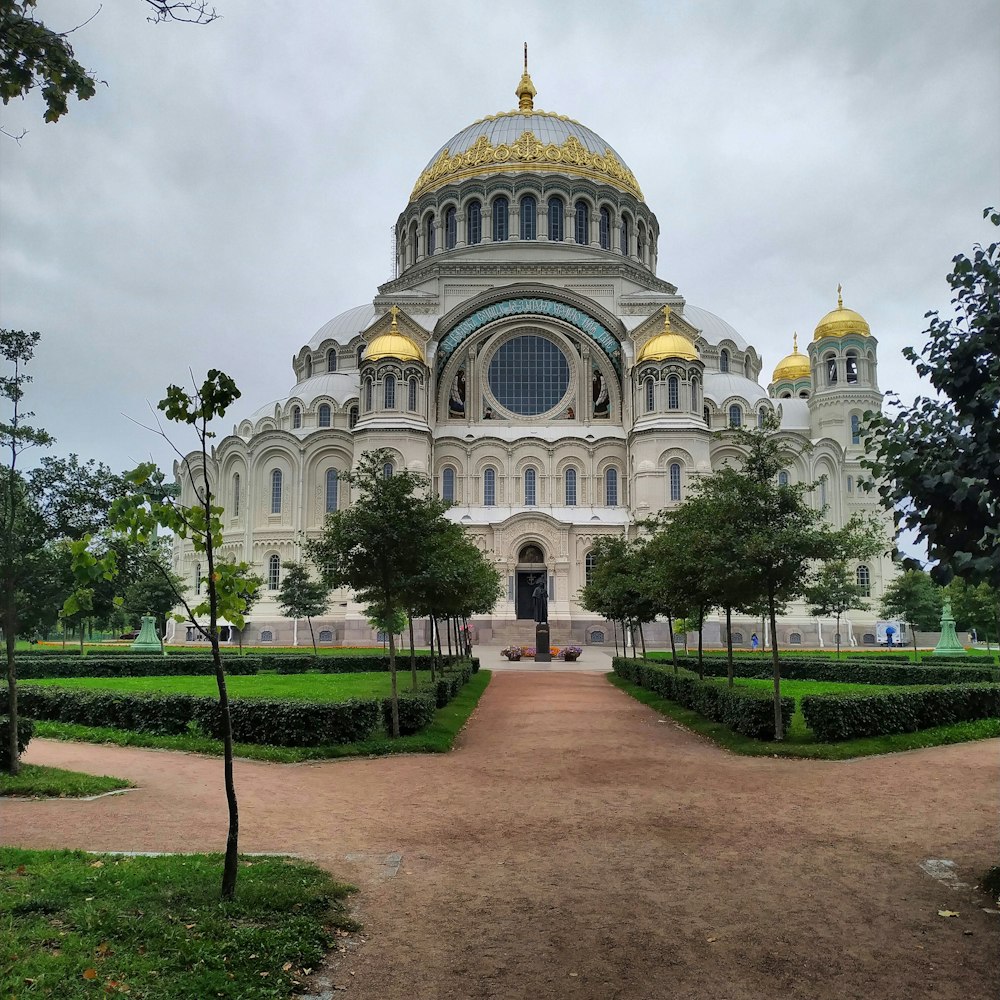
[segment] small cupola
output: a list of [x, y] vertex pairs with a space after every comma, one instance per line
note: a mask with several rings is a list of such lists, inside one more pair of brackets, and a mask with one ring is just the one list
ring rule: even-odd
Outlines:
[[387, 331], [377, 336], [368, 344], [362, 356], [364, 361], [375, 361], [385, 358], [393, 358], [402, 361], [417, 361], [423, 364], [426, 360], [420, 347], [415, 341], [399, 330], [398, 323], [399, 308], [393, 304], [389, 311], [391, 315], [391, 324]]
[[696, 361], [700, 360], [695, 344], [684, 335], [671, 330], [670, 321], [670, 306], [663, 306], [664, 318], [664, 326], [662, 331], [649, 339], [640, 350], [636, 362], [637, 364], [647, 361], [657, 361], [675, 358], [690, 361]]

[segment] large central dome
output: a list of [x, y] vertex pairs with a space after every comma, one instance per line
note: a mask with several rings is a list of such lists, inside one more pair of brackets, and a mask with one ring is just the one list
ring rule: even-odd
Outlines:
[[604, 139], [580, 123], [561, 115], [533, 109], [534, 90], [526, 71], [517, 92], [522, 101], [519, 109], [485, 117], [460, 130], [438, 150], [421, 173], [412, 192], [411, 201], [448, 183], [472, 176], [523, 171], [554, 171], [581, 176], [610, 184], [642, 200], [641, 190], [633, 174], [618, 154]]

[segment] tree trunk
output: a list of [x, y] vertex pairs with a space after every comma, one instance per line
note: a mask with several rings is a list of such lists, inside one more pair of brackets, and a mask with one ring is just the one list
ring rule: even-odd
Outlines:
[[307, 621], [309, 628], [313, 646], [314, 650], [314, 656], [318, 656], [318, 651], [314, 631], [311, 620], [311, 617], [307, 616]]
[[15, 652], [16, 636], [12, 626], [14, 614], [13, 607], [13, 586], [8, 588], [4, 635], [6, 649], [7, 677], [7, 712], [9, 720], [8, 748], [9, 760], [7, 771], [12, 776], [19, 774], [20, 764], [18, 752], [17, 727], [18, 715], [16, 677], [16, 663]]
[[400, 734], [399, 727], [399, 710], [397, 685], [396, 662], [394, 635], [389, 630], [388, 638], [391, 681], [391, 734], [393, 738], [398, 738]]
[[916, 637], [916, 629], [912, 622], [910, 623], [911, 635], [914, 653], [914, 662], [915, 664], [920, 662], [917, 646]]
[[414, 630], [412, 612], [408, 612], [409, 632], [409, 647], [412, 690], [417, 692], [418, 686], [418, 681], [415, 652], [414, 649]]
[[731, 606], [726, 605], [727, 652], [727, 685], [731, 690], [734, 686], [734, 672], [733, 649], [731, 625], [731, 618], [732, 610]]
[[674, 620], [672, 615], [668, 615], [668, 628], [670, 636], [671, 652], [674, 673], [677, 674], [678, 668], [676, 645], [674, 633]]
[[776, 634], [776, 617], [775, 602], [773, 594], [768, 594], [768, 609], [771, 631], [771, 639], [773, 674], [775, 735], [776, 741], [782, 741], [784, 737], [780, 695], [780, 665]]
[[439, 624], [439, 620], [435, 617], [433, 620], [433, 627], [432, 644], [435, 636], [436, 636], [440, 669], [443, 674], [445, 667]]
[[704, 605], [699, 605], [698, 642], [698, 658], [699, 678], [704, 681], [703, 646], [703, 634], [704, 610]]
[[836, 658], [839, 662], [841, 654], [841, 616], [839, 612], [836, 617]]
[[612, 623], [615, 646], [615, 655], [619, 656], [618, 638], [617, 623], [612, 618]]
[[452, 616], [448, 614], [446, 621], [446, 632], [449, 649], [449, 663], [453, 657], [452, 646]]
[[644, 638], [644, 634], [642, 622], [639, 622], [638, 627], [641, 645], [642, 647], [642, 657], [644, 661], [647, 657], [647, 654], [645, 642]]

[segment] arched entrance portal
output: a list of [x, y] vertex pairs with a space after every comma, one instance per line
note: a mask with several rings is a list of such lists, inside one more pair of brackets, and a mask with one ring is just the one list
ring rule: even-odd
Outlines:
[[536, 543], [525, 544], [519, 551], [517, 564], [516, 615], [518, 619], [533, 620], [532, 592], [539, 581], [547, 586], [544, 550]]

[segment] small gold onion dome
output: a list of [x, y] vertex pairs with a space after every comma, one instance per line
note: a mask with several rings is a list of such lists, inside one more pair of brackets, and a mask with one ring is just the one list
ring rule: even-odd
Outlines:
[[369, 343], [364, 352], [363, 359], [373, 361], [388, 357], [404, 361], [419, 361], [423, 363], [425, 359], [420, 348], [411, 338], [400, 332], [397, 321], [398, 309], [394, 304], [390, 310], [392, 319], [389, 330], [377, 336]]
[[652, 360], [656, 361], [671, 358], [677, 358], [694, 361], [699, 359], [696, 347], [689, 339], [681, 334], [672, 332], [670, 328], [670, 306], [664, 306], [663, 310], [665, 318], [663, 331], [649, 339], [640, 350], [637, 363]]
[[839, 337], [853, 333], [865, 336], [871, 336], [869, 324], [861, 315], [853, 310], [844, 308], [842, 296], [842, 286], [838, 284], [838, 305], [836, 309], [828, 313], [820, 320], [815, 329], [814, 342], [830, 336]]
[[784, 380], [795, 381], [805, 378], [811, 378], [811, 366], [807, 356], [799, 353], [797, 345], [797, 332], [793, 336], [793, 352], [781, 360], [774, 370], [772, 378], [772, 383]]
[[528, 70], [528, 61], [527, 44], [525, 41], [524, 46], [524, 70], [515, 93], [519, 100], [519, 110], [523, 112], [529, 112], [533, 110], [533, 99], [537, 95], [537, 91], [532, 82]]

